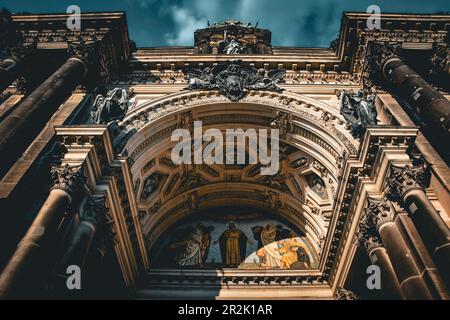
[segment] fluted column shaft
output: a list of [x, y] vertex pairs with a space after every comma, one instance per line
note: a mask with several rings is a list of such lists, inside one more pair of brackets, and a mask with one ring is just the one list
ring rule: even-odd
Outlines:
[[53, 169], [52, 176], [54, 180], [54, 186], [51, 190], [45, 202], [39, 211], [35, 219], [23, 238], [19, 243], [16, 250], [0, 276], [0, 300], [31, 295], [39, 291], [39, 287], [46, 276], [46, 263], [48, 263], [49, 254], [48, 250], [54, 240], [57, 229], [67, 210], [72, 202], [73, 197], [78, 193], [82, 185], [84, 178], [81, 167], [72, 167], [66, 166], [61, 168]]
[[13, 110], [9, 116], [0, 123], [0, 153], [2, 156], [2, 165], [0, 171], [0, 176], [4, 175], [6, 171], [17, 157], [23, 152], [27, 145], [40, 128], [51, 116], [60, 105], [69, 95], [86, 74], [87, 70], [86, 63], [77, 57], [70, 58], [55, 72], [26, 98]]

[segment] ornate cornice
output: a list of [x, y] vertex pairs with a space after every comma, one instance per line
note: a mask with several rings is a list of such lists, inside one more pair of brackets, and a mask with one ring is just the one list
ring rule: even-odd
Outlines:
[[386, 185], [385, 189], [386, 193], [390, 200], [401, 203], [403, 197], [409, 190], [416, 189], [425, 189], [425, 169], [423, 165], [414, 166], [408, 165], [401, 167], [396, 166], [392, 165], [391, 170], [390, 176], [386, 180]]

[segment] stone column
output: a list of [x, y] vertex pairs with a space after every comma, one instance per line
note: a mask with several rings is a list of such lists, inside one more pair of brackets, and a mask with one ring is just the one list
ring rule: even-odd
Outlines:
[[10, 298], [21, 297], [32, 294], [39, 291], [40, 287], [47, 275], [46, 265], [51, 254], [48, 249], [56, 239], [55, 235], [60, 223], [73, 200], [82, 190], [85, 179], [82, 166], [72, 167], [66, 165], [62, 167], [54, 167], [51, 172], [53, 183], [50, 193], [27, 232], [18, 245], [16, 250], [0, 276], [0, 300]]
[[20, 74], [23, 70], [23, 65], [30, 57], [35, 52], [36, 48], [36, 42], [26, 45], [22, 43], [8, 50], [8, 54], [6, 58], [0, 62], [0, 93], [8, 87]]
[[381, 288], [391, 299], [404, 299], [403, 293], [401, 292], [400, 285], [386, 250], [383, 246], [379, 235], [375, 228], [371, 224], [367, 216], [364, 216], [361, 221], [358, 234], [357, 235], [357, 244], [365, 248], [372, 264], [379, 266], [381, 273], [382, 280], [381, 283]]
[[392, 203], [388, 200], [376, 200], [368, 198], [368, 205], [364, 210], [368, 223], [377, 230], [391, 262], [400, 286], [403, 296], [407, 299], [413, 299], [428, 300], [433, 298], [413, 259], [412, 255], [394, 221], [395, 213]]
[[373, 49], [374, 51], [371, 59], [374, 64], [374, 71], [380, 73], [382, 77], [395, 87], [400, 95], [404, 98], [408, 100], [417, 111], [432, 132], [437, 136], [441, 135], [443, 139], [449, 139], [450, 121], [450, 102], [441, 94], [405, 63], [400, 56], [402, 51], [401, 45], [383, 44], [376, 44]]
[[387, 180], [386, 189], [387, 196], [393, 201], [397, 202], [406, 209], [426, 246], [432, 258], [439, 270], [445, 282], [450, 286], [450, 277], [449, 273], [450, 267], [450, 230], [430, 201], [426, 195], [424, 188], [424, 167], [407, 165], [403, 167], [392, 166], [390, 175]]
[[83, 210], [80, 215], [80, 222], [74, 234], [70, 240], [66, 251], [61, 261], [61, 273], [64, 274], [68, 265], [76, 265], [83, 269], [94, 238], [94, 236], [99, 228], [105, 228], [107, 221], [106, 214], [107, 216], [107, 210], [105, 206], [105, 200], [104, 196], [100, 197], [94, 197], [90, 196], [86, 201], [83, 207]]
[[76, 50], [71, 47], [72, 56], [55, 72], [16, 107], [7, 118], [0, 123], [0, 153], [2, 156], [2, 164], [0, 170], [0, 177], [4, 174], [13, 162], [25, 149], [27, 145], [60, 105], [66, 99], [85, 76], [88, 70], [88, 62], [94, 50], [94, 47], [86, 46], [80, 47]]

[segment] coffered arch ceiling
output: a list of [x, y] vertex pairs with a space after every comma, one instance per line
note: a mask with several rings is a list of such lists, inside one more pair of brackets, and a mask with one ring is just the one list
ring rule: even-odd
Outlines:
[[[185, 91], [147, 102], [144, 97], [137, 96], [125, 119], [121, 123], [129, 137], [121, 151], [131, 159], [131, 168], [144, 236], [149, 246], [168, 228], [176, 222], [194, 212], [210, 208], [228, 206], [244, 206], [269, 210], [282, 216], [304, 231], [307, 237], [317, 250], [325, 236], [339, 179], [340, 165], [344, 157], [356, 154], [358, 143], [351, 136], [337, 110], [326, 104], [310, 98], [290, 93], [249, 92], [240, 102], [233, 102], [214, 91]], [[236, 165], [207, 164], [187, 165], [176, 165], [171, 160], [171, 150], [177, 142], [171, 142], [171, 133], [178, 128], [192, 129], [192, 122], [202, 120], [203, 131], [215, 127], [223, 132], [227, 129], [267, 129], [276, 128], [280, 130], [280, 171], [272, 176], [260, 176], [258, 164]]]

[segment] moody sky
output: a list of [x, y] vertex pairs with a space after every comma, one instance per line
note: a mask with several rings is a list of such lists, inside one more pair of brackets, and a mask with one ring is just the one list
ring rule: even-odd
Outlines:
[[65, 12], [68, 5], [75, 4], [81, 7], [81, 11], [126, 11], [129, 28], [130, 36], [136, 42], [138, 47], [161, 46], [173, 45], [188, 46], [193, 45], [193, 33], [195, 29], [206, 27], [207, 21], [214, 22], [229, 19], [238, 19], [244, 22], [250, 22], [254, 24], [259, 20], [259, 27], [268, 29], [272, 31], [272, 45], [280, 46], [328, 47], [330, 42], [338, 35], [342, 11], [354, 11], [365, 12], [368, 6], [374, 4], [379, 6], [383, 12], [427, 13], [450, 12], [450, 0], [384, 0], [380, 1], [370, 0], [0, 0], [0, 8], [5, 7], [12, 12], [46, 13], [51, 12]]

